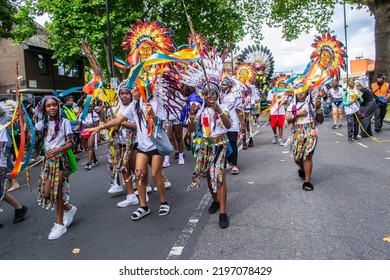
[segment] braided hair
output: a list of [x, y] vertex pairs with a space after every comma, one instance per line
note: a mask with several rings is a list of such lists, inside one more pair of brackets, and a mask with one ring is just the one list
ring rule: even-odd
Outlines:
[[58, 111], [55, 117], [55, 123], [54, 130], [55, 132], [49, 142], [53, 141], [58, 135], [62, 121], [60, 101], [57, 97], [50, 95], [45, 95], [41, 100], [38, 105], [37, 112], [36, 112], [38, 115], [38, 119], [41, 119], [43, 124], [42, 139], [45, 139], [46, 134], [47, 134], [49, 118], [49, 114], [46, 111], [45, 105], [47, 100], [52, 99], [56, 101], [58, 107]]

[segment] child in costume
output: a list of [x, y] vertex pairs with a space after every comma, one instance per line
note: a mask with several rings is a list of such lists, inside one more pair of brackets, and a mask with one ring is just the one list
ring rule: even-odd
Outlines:
[[311, 94], [303, 84], [298, 84], [295, 88], [295, 93], [293, 102], [288, 107], [286, 116], [287, 122], [293, 124], [291, 132], [292, 134], [288, 141], [290, 144], [291, 156], [299, 167], [298, 175], [305, 180], [302, 187], [304, 191], [312, 191], [314, 187], [311, 182], [311, 175], [313, 167], [313, 159], [312, 159], [318, 140], [318, 133], [317, 122], [323, 122], [323, 114], [321, 108], [321, 101], [317, 99], [314, 104]]
[[188, 188], [190, 190], [200, 188], [200, 180], [205, 176], [207, 177], [208, 187], [213, 199], [212, 203], [208, 210], [211, 215], [220, 210], [219, 221], [220, 228], [227, 228], [230, 224], [226, 211], [227, 197], [226, 167], [228, 144], [227, 132], [231, 126], [231, 121], [229, 117], [229, 109], [225, 105], [220, 103], [220, 83], [223, 61], [214, 51], [214, 58], [208, 57], [203, 60], [203, 65], [207, 74], [207, 79], [200, 67], [189, 67], [186, 73], [182, 73], [182, 82], [197, 89], [203, 97], [205, 101], [204, 106], [196, 113], [197, 106], [193, 105], [189, 114], [188, 129], [189, 132], [196, 132], [198, 136], [194, 140], [197, 144], [194, 150], [196, 162], [192, 177], [192, 182]]
[[[132, 174], [134, 170], [135, 161], [137, 152], [136, 148], [137, 144], [136, 133], [136, 126], [133, 120], [128, 120], [123, 122], [119, 127], [116, 127], [112, 135], [113, 141], [113, 149], [114, 155], [112, 164], [113, 168], [112, 173], [112, 180], [116, 183], [118, 176], [126, 187], [127, 193], [126, 199], [117, 204], [118, 207], [125, 207], [139, 203], [138, 199], [134, 193], [133, 186]], [[133, 100], [131, 93], [126, 87], [126, 79], [118, 88], [118, 95], [120, 100], [119, 109], [117, 110], [115, 118], [126, 110]], [[118, 191], [113, 192], [112, 188], [107, 192], [112, 193], [117, 193]], [[121, 192], [123, 189], [121, 185], [120, 185]]]
[[73, 136], [71, 126], [69, 121], [61, 117], [61, 111], [59, 99], [53, 96], [44, 96], [38, 105], [37, 113], [41, 120], [35, 126], [37, 132], [44, 142], [45, 156], [38, 182], [38, 202], [43, 208], [50, 209], [56, 209], [56, 221], [48, 237], [51, 240], [59, 238], [65, 233], [72, 222], [77, 209], [74, 205], [69, 205], [70, 193], [69, 179], [70, 171], [70, 159], [67, 151], [73, 147]]

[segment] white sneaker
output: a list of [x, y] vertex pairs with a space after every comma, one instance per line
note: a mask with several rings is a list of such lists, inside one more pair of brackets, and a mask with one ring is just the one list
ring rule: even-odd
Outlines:
[[168, 161], [164, 161], [163, 164], [163, 168], [169, 167], [170, 166], [170, 162]]
[[63, 225], [62, 225], [55, 223], [54, 222], [54, 227], [52, 228], [50, 233], [48, 237], [49, 240], [52, 240], [57, 239], [63, 235], [63, 234], [67, 232], [67, 228]]
[[184, 157], [183, 154], [179, 154], [179, 158], [178, 163], [180, 165], [184, 165], [185, 163]]
[[274, 135], [272, 140], [272, 144], [276, 144], [278, 137], [277, 135]]
[[284, 145], [283, 140], [284, 139], [279, 139], [278, 142], [279, 140], [279, 145], [282, 146]]
[[69, 227], [72, 223], [75, 215], [77, 211], [77, 207], [73, 206], [75, 205], [70, 205], [72, 208], [69, 210], [64, 212], [63, 221], [65, 227]]
[[[153, 190], [152, 189], [151, 185], [147, 185], [146, 188], [146, 192], [149, 193]], [[136, 196], [137, 194], [138, 196], [138, 191], [137, 190], [134, 192]]]
[[112, 186], [111, 187], [108, 191], [108, 193], [112, 194], [121, 192], [123, 191], [123, 187], [122, 186], [117, 184], [118, 183], [114, 183], [110, 185]]
[[[165, 189], [167, 189], [171, 187], [171, 182], [169, 181], [165, 181], [164, 183]], [[155, 187], [152, 189], [156, 192], [159, 190], [157, 189], [159, 188]]]
[[139, 202], [139, 201], [136, 195], [134, 194], [130, 194], [128, 195], [127, 195], [125, 200], [118, 203], [117, 202], [117, 207], [123, 208], [131, 205], [138, 204]]

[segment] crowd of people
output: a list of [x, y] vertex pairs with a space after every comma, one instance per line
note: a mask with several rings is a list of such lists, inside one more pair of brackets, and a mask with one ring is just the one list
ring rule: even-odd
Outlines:
[[[50, 240], [57, 239], [67, 232], [77, 212], [77, 207], [70, 203], [70, 176], [77, 168], [77, 155], [83, 150], [87, 152], [87, 163], [84, 168], [86, 173], [99, 163], [94, 152], [102, 139], [107, 140], [107, 156], [110, 172], [108, 193], [119, 193], [126, 189], [126, 198], [116, 205], [121, 208], [133, 205], [140, 205], [130, 216], [135, 222], [150, 214], [148, 191], [153, 191], [148, 181], [150, 174], [160, 198], [159, 217], [169, 215], [172, 206], [167, 201], [166, 189], [172, 185], [162, 170], [170, 166], [171, 153], [180, 166], [185, 164], [184, 150], [186, 142], [196, 160], [188, 190], [201, 188], [201, 178], [205, 178], [213, 201], [207, 210], [211, 214], [219, 212], [219, 228], [227, 228], [230, 224], [227, 212], [227, 170], [233, 175], [239, 175], [238, 142], [242, 138], [243, 151], [254, 146], [253, 128], [258, 126], [260, 114], [269, 113], [270, 126], [273, 133], [272, 143], [284, 146], [290, 145], [291, 156], [298, 167], [298, 176], [304, 180], [302, 190], [311, 191], [315, 188], [311, 182], [313, 166], [313, 156], [318, 140], [318, 125], [328, 116], [331, 104], [334, 125], [333, 129], [341, 129], [344, 110], [348, 121], [348, 141], [358, 140], [359, 122], [361, 130], [361, 137], [372, 136], [371, 119], [375, 113], [375, 132], [380, 133], [386, 108], [390, 95], [388, 83], [384, 82], [384, 76], [380, 74], [370, 90], [350, 79], [345, 88], [340, 87], [337, 77], [338, 69], [328, 69], [326, 65], [334, 65], [328, 59], [333, 55], [322, 56], [326, 52], [342, 52], [319, 43], [318, 58], [309, 66], [322, 69], [322, 74], [317, 77], [314, 70], [307, 72], [304, 77], [280, 75], [271, 79], [273, 72], [273, 59], [268, 49], [256, 47], [244, 51], [234, 74], [222, 73], [224, 58], [208, 45], [198, 46], [204, 50], [188, 61], [183, 58], [177, 67], [160, 68], [151, 62], [137, 73], [122, 81], [117, 90], [118, 101], [116, 106], [112, 107], [97, 99], [91, 103], [85, 102], [83, 97], [76, 106], [72, 96], [65, 96], [62, 100], [52, 95], [45, 96], [31, 112], [37, 137], [34, 146], [37, 153], [44, 157], [38, 183], [38, 203], [43, 208], [56, 210], [56, 219], [48, 237]], [[155, 39], [162, 27], [162, 22], [139, 21], [126, 36], [123, 46], [131, 51], [129, 57], [132, 65], [146, 64], [158, 45], [158, 50], [174, 51], [170, 33], [165, 29], [163, 41]], [[2, 127], [0, 138], [1, 149], [0, 158], [0, 200], [10, 203], [15, 209], [15, 223], [23, 221], [28, 209], [17, 202], [7, 190], [5, 181], [12, 168], [6, 164], [10, 157], [6, 147], [12, 142], [5, 136], [16, 105], [8, 100], [0, 103], [0, 119]], [[291, 132], [288, 138], [284, 138], [283, 130], [291, 123]], [[269, 109], [261, 108], [261, 99], [269, 102]], [[326, 43], [336, 38], [326, 37]], [[258, 56], [264, 60], [259, 63]]]

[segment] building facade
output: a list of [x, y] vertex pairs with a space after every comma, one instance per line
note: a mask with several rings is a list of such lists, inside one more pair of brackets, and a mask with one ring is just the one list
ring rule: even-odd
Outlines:
[[[26, 41], [22, 44], [13, 45], [11, 39], [0, 39], [0, 96], [4, 96], [11, 97], [15, 95], [15, 91], [16, 79], [19, 84], [19, 89], [21, 93], [37, 96], [42, 96], [54, 92], [59, 92], [74, 87], [85, 85], [84, 70], [84, 60], [82, 56], [71, 65], [59, 64], [56, 59], [53, 59], [53, 51], [47, 48], [47, 39], [48, 31], [41, 26], [37, 24], [37, 34]], [[18, 63], [19, 69], [19, 74], [17, 80], [16, 73], [16, 63]]]

